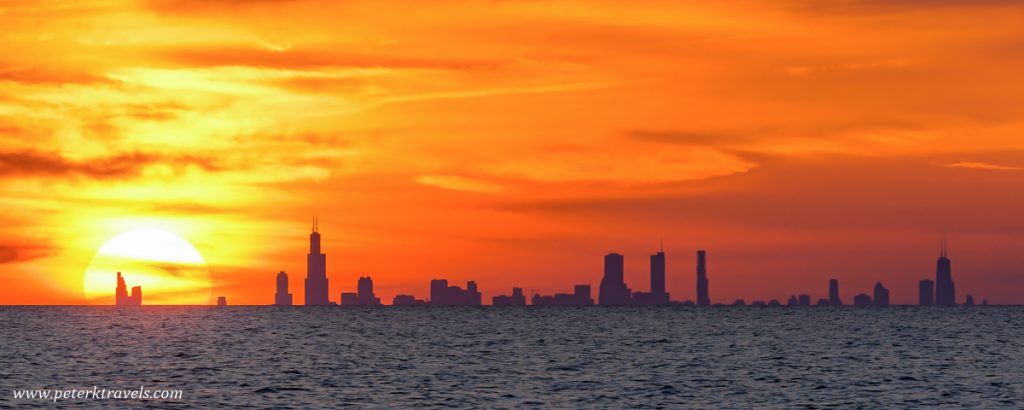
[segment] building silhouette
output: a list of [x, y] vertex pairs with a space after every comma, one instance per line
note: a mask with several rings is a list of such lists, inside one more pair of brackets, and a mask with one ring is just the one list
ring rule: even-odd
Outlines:
[[131, 289], [131, 295], [128, 294], [126, 284], [121, 272], [117, 272], [117, 280], [115, 292], [115, 306], [142, 306], [142, 295], [141, 286], [136, 286]]
[[974, 300], [973, 295], [968, 294], [966, 297], [964, 305], [967, 306], [972, 306], [975, 304]]
[[919, 282], [919, 305], [924, 306], [930, 306], [934, 305], [934, 297], [935, 293], [934, 286], [934, 281], [928, 279], [924, 279]]
[[481, 294], [477, 289], [477, 284], [473, 281], [468, 281], [467, 286], [465, 290], [453, 285], [449, 286], [447, 280], [441, 279], [431, 280], [429, 305], [446, 306], [481, 306]]
[[371, 277], [359, 277], [357, 284], [357, 293], [341, 293], [341, 305], [346, 306], [377, 306], [381, 305], [380, 299], [376, 297], [373, 291], [373, 285]]
[[219, 296], [217, 300], [217, 306], [222, 307], [227, 306], [227, 301], [226, 296]]
[[843, 303], [839, 295], [839, 283], [837, 279], [830, 279], [829, 284], [829, 305], [836, 306], [842, 306]]
[[291, 306], [293, 302], [292, 296], [288, 291], [288, 276], [284, 271], [280, 271], [276, 277], [276, 282], [275, 305], [282, 306]]
[[304, 301], [305, 305], [330, 305], [328, 294], [328, 280], [326, 276], [326, 255], [321, 252], [321, 236], [318, 230], [318, 222], [315, 217], [310, 236], [310, 248], [307, 258], [307, 276], [305, 280], [305, 297]]
[[631, 305], [631, 292], [624, 282], [624, 259], [622, 255], [617, 253], [610, 253], [604, 257], [604, 275], [602, 278], [599, 290], [599, 305]]
[[426, 301], [418, 299], [411, 295], [396, 295], [393, 299], [392, 306], [425, 306], [429, 304]]
[[532, 305], [537, 306], [590, 306], [594, 305], [594, 301], [591, 297], [591, 289], [590, 285], [575, 285], [574, 289], [574, 293], [570, 294], [561, 293], [550, 296], [543, 296], [535, 293], [532, 298]]
[[802, 306], [810, 306], [811, 304], [811, 296], [807, 294], [803, 294], [799, 295], [799, 305]]
[[696, 285], [697, 297], [697, 306], [707, 306], [711, 305], [709, 294], [709, 286], [706, 268], [706, 250], [697, 250], [697, 265], [696, 269], [697, 279]]
[[854, 296], [853, 302], [854, 306], [870, 306], [872, 303], [871, 297], [866, 294], [862, 293]]
[[942, 246], [940, 256], [937, 262], [935, 285], [935, 293], [934, 304], [942, 306], [951, 306], [956, 305], [955, 289], [955, 285], [951, 275], [951, 262], [948, 256], [947, 242], [944, 240]]
[[875, 286], [873, 291], [874, 297], [874, 305], [879, 306], [889, 306], [889, 290], [883, 286], [881, 282], [877, 282]]
[[788, 300], [787, 305], [790, 306], [797, 306], [799, 305], [799, 301], [796, 295], [791, 295]]
[[513, 288], [512, 296], [502, 295], [494, 296], [492, 299], [492, 305], [497, 306], [526, 306], [526, 299], [521, 288], [515, 287]]
[[666, 290], [665, 279], [666, 273], [666, 262], [664, 250], [660, 249], [658, 252], [650, 257], [650, 292], [646, 293], [640, 292], [633, 293], [632, 297], [634, 304], [643, 305], [666, 305], [670, 304], [670, 297]]

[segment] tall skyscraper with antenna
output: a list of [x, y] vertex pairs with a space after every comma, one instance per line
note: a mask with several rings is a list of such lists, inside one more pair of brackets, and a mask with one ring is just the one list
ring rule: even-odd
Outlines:
[[310, 248], [307, 258], [307, 276], [305, 280], [305, 305], [326, 305], [330, 304], [328, 296], [328, 280], [326, 276], [326, 255], [321, 252], [321, 236], [318, 230], [318, 220], [314, 217], [310, 239]]
[[942, 244], [939, 258], [937, 262], [935, 285], [935, 293], [934, 304], [941, 306], [952, 306], [956, 304], [955, 289], [955, 285], [951, 275], [951, 261], [948, 257], [948, 243], [944, 237]]

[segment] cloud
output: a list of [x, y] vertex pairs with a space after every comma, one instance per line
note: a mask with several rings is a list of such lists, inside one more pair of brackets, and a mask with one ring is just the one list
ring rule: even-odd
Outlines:
[[452, 190], [486, 193], [497, 193], [502, 192], [506, 189], [501, 185], [483, 179], [466, 177], [455, 175], [445, 175], [432, 174], [428, 175], [422, 175], [415, 178], [416, 183]]
[[1019, 171], [1024, 170], [1024, 167], [1009, 166], [993, 164], [984, 162], [957, 162], [955, 163], [949, 163], [944, 166], [948, 168], [961, 168], [985, 170], [1008, 171]]
[[9, 244], [0, 244], [0, 264], [6, 264], [17, 263], [42, 258], [52, 254], [55, 250], [53, 247], [40, 245]]
[[212, 159], [187, 155], [175, 156], [164, 156], [139, 152], [122, 154], [85, 160], [73, 160], [56, 153], [52, 153], [24, 150], [25, 151], [0, 152], [0, 176], [36, 176], [41, 177], [82, 176], [99, 179], [122, 178], [138, 175], [142, 169], [150, 165], [161, 164], [170, 164], [177, 167], [194, 165], [206, 170], [215, 170], [219, 168]]

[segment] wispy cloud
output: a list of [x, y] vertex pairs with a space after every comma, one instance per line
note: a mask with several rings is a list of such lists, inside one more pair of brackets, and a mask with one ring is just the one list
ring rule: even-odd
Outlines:
[[957, 162], [944, 165], [949, 168], [961, 168], [985, 170], [1008, 171], [1019, 171], [1024, 170], [1024, 167], [1010, 166], [994, 164], [983, 162]]

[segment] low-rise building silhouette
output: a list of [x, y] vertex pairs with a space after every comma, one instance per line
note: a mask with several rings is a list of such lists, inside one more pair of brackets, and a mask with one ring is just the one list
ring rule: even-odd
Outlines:
[[497, 306], [526, 306], [526, 299], [521, 288], [515, 287], [513, 288], [512, 296], [502, 295], [494, 296], [492, 299], [492, 305]]
[[291, 306], [293, 303], [292, 294], [289, 293], [288, 286], [288, 276], [284, 271], [280, 271], [276, 277], [276, 282], [275, 305], [282, 306]]
[[574, 288], [574, 293], [570, 294], [559, 293], [552, 296], [544, 296], [537, 294], [533, 294], [532, 303], [535, 306], [591, 306], [595, 303], [591, 297], [591, 289], [590, 285], [576, 285]]
[[853, 302], [855, 306], [870, 306], [872, 303], [871, 296], [866, 294], [862, 293], [856, 295]]
[[968, 294], [966, 297], [964, 305], [967, 306], [972, 306], [975, 304], [974, 300], [973, 295]]
[[425, 306], [429, 304], [426, 301], [418, 299], [411, 295], [396, 295], [393, 299], [392, 306]]
[[811, 304], [811, 296], [807, 294], [802, 294], [800, 295], [799, 296], [799, 303], [797, 303], [801, 306], [810, 306]]
[[117, 280], [115, 292], [115, 306], [142, 306], [142, 295], [141, 286], [136, 286], [131, 289], [131, 295], [128, 294], [126, 284], [121, 272], [117, 272]]
[[481, 294], [477, 289], [477, 284], [473, 281], [469, 281], [465, 290], [453, 285], [449, 287], [447, 279], [436, 279], [431, 281], [430, 294], [431, 294], [429, 304], [439, 306], [481, 306]]
[[374, 295], [372, 279], [369, 277], [359, 277], [357, 284], [357, 293], [341, 293], [341, 306], [381, 306], [380, 299]]
[[221, 307], [226, 306], [227, 306], [227, 301], [226, 296], [219, 296], [217, 300], [217, 306]]

